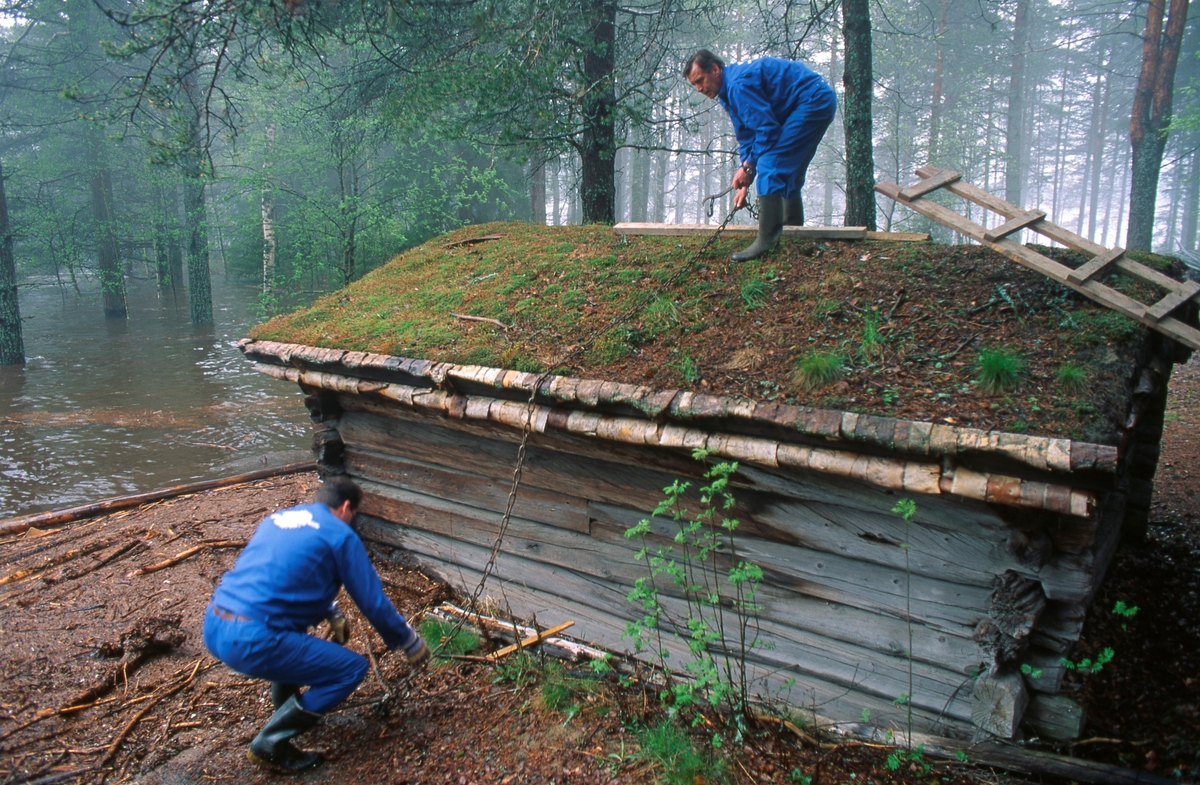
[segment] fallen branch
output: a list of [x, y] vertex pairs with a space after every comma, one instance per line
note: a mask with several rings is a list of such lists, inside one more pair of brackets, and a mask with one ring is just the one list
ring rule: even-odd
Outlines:
[[175, 565], [208, 548], [242, 547], [246, 545], [247, 540], [220, 540], [201, 544], [189, 548], [173, 557], [157, 563], [145, 565], [128, 573], [126, 578], [132, 578], [162, 570]]
[[453, 242], [443, 246], [444, 250], [464, 245], [480, 242], [491, 241], [503, 239], [504, 235], [498, 234], [487, 235], [470, 238]]
[[942, 361], [946, 361], [953, 358], [964, 349], [974, 342], [980, 335], [978, 332], [958, 344], [952, 352], [939, 358]]
[[70, 508], [7, 519], [0, 522], [0, 537], [21, 534], [33, 527], [43, 528], [57, 526], [104, 513], [131, 508], [150, 502], [278, 476], [314, 470], [316, 462], [308, 461], [269, 469], [264, 469], [219, 479], [181, 485], [140, 494], [111, 498], [94, 503]]
[[509, 326], [496, 319], [455, 313], [451, 312], [450, 315], [460, 320], [469, 321], [492, 323], [506, 330], [510, 329]]
[[553, 636], [574, 625], [575, 621], [571, 620], [537, 633], [515, 643], [496, 651], [489, 655], [489, 659], [493, 662], [517, 651], [540, 644], [544, 640]]
[[135, 726], [147, 712], [162, 700], [175, 694], [192, 682], [198, 671], [203, 658], [196, 660], [191, 673], [184, 681], [157, 697], [152, 699], [139, 711], [130, 720], [110, 744], [104, 756], [99, 763], [99, 767], [105, 767], [114, 756], [118, 748]]

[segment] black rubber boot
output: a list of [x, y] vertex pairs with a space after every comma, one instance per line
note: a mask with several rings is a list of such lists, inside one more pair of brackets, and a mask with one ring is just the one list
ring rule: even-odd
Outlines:
[[285, 773], [296, 773], [316, 766], [323, 760], [319, 754], [296, 749], [291, 743], [291, 739], [315, 726], [321, 715], [306, 711], [299, 704], [297, 696], [293, 695], [278, 709], [251, 743], [247, 755], [250, 761], [262, 767]]
[[801, 199], [798, 197], [794, 199], [785, 200], [783, 210], [783, 226], [803, 226], [804, 222], [804, 213]]
[[757, 238], [749, 247], [731, 255], [731, 261], [744, 261], [757, 258], [773, 248], [781, 236], [783, 223], [783, 199], [781, 195], [760, 195], [758, 200], [759, 220], [759, 226]]
[[270, 686], [270, 695], [273, 706], [273, 708], [277, 710], [291, 697], [298, 694], [300, 688], [298, 685], [286, 684], [272, 682]]

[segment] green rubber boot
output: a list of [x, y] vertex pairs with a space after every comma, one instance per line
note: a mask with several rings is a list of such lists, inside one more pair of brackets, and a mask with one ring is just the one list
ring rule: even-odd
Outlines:
[[300, 706], [296, 695], [291, 695], [273, 715], [251, 743], [247, 755], [250, 761], [259, 766], [284, 773], [296, 773], [319, 765], [322, 761], [321, 754], [297, 749], [292, 745], [291, 739], [314, 726], [319, 720], [321, 715], [307, 711]]
[[801, 199], [797, 197], [798, 198], [785, 200], [783, 208], [783, 226], [803, 226], [804, 222], [804, 212]]
[[754, 242], [747, 248], [731, 255], [731, 261], [745, 261], [757, 258], [773, 248], [781, 236], [783, 223], [783, 195], [775, 194], [773, 195], [760, 195], [758, 200], [759, 220], [758, 234]]

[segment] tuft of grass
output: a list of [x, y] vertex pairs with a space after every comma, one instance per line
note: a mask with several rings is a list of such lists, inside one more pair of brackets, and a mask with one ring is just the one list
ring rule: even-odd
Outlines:
[[541, 699], [543, 705], [547, 710], [566, 713], [568, 722], [582, 709], [582, 701], [596, 689], [599, 683], [598, 678], [572, 674], [559, 662], [547, 662], [541, 672]]
[[424, 619], [421, 623], [421, 635], [427, 642], [431, 649], [437, 649], [453, 632], [453, 636], [445, 644], [441, 651], [439, 659], [446, 659], [449, 655], [462, 654], [469, 654], [479, 649], [481, 642], [478, 636], [471, 632], [461, 629], [454, 633], [454, 625], [440, 619], [430, 617]]
[[794, 383], [801, 388], [807, 390], [815, 389], [829, 384], [840, 378], [844, 371], [844, 359], [841, 355], [829, 352], [814, 351], [799, 358], [796, 363], [793, 376]]
[[673, 785], [693, 785], [698, 782], [715, 783], [726, 781], [725, 761], [710, 753], [698, 752], [686, 732], [668, 720], [663, 721], [639, 732], [638, 739], [641, 746], [640, 758], [662, 766], [662, 777], [660, 781]]
[[883, 338], [878, 329], [878, 317], [874, 312], [868, 311], [864, 316], [864, 322], [860, 347], [860, 354], [865, 358], [874, 358], [883, 352]]
[[676, 362], [669, 366], [678, 372], [685, 382], [690, 383], [694, 383], [700, 380], [701, 374], [699, 363], [694, 360], [690, 354], [685, 354]]
[[1014, 387], [1025, 367], [1023, 359], [1017, 354], [1010, 350], [1001, 348], [999, 349], [983, 349], [979, 352], [978, 365], [980, 387], [985, 393], [992, 394]]
[[1083, 368], [1072, 363], [1063, 363], [1058, 369], [1057, 374], [1059, 385], [1066, 391], [1073, 394], [1078, 394], [1084, 390], [1086, 378], [1086, 373]]
[[771, 285], [755, 275], [746, 280], [740, 287], [740, 295], [746, 306], [747, 310], [758, 308], [766, 304], [768, 297], [772, 290]]

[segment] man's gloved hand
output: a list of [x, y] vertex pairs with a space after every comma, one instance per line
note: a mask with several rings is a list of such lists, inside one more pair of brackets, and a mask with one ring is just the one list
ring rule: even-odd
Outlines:
[[418, 635], [413, 643], [403, 650], [410, 668], [416, 669], [425, 665], [431, 659], [431, 652], [423, 639]]
[[330, 630], [328, 639], [340, 645], [345, 645], [349, 639], [351, 632], [348, 620], [339, 610], [335, 608], [326, 615], [325, 619], [328, 624]]

